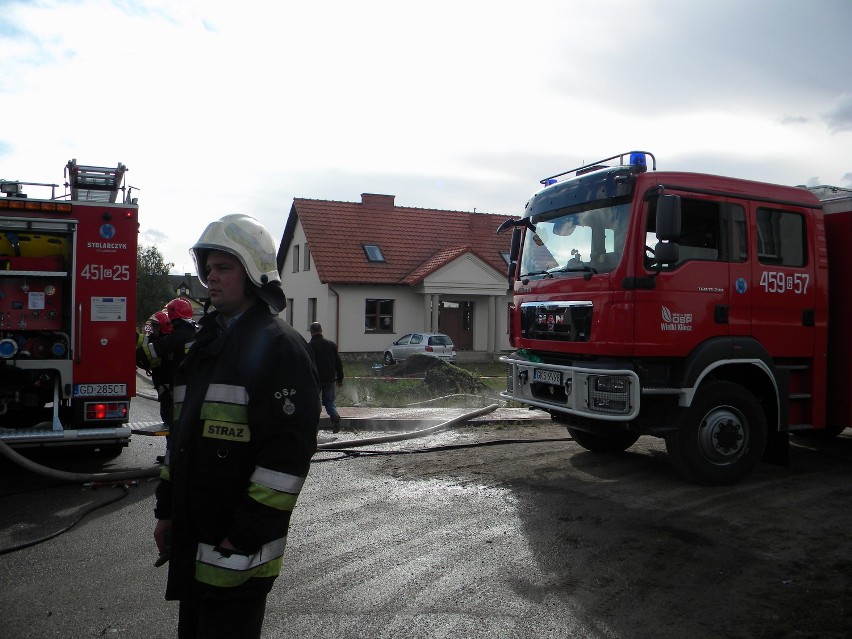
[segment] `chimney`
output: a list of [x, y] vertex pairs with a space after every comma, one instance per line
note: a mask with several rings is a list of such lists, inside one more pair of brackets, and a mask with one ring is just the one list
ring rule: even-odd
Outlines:
[[375, 208], [393, 208], [395, 196], [391, 195], [378, 194], [362, 193], [361, 196], [363, 205]]

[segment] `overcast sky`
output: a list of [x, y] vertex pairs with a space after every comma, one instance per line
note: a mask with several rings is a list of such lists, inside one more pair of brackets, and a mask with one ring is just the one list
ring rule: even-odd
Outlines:
[[788, 184], [852, 186], [852, 0], [433, 0], [426, 2], [343, 0], [297, 2], [248, 0], [0, 0], [0, 178], [61, 183], [66, 161], [103, 166], [128, 165], [127, 184], [138, 189], [142, 244], [156, 244], [176, 272], [195, 271], [188, 251], [208, 222], [235, 211], [259, 217], [279, 244], [293, 197], [358, 201], [362, 192], [394, 194], [397, 205], [518, 215], [542, 177], [633, 148], [655, 153], [659, 169], [701, 171]]

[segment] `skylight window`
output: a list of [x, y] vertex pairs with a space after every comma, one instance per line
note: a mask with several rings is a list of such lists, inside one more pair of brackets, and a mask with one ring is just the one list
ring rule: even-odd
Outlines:
[[386, 262], [385, 258], [379, 246], [371, 244], [363, 244], [362, 246], [369, 262]]

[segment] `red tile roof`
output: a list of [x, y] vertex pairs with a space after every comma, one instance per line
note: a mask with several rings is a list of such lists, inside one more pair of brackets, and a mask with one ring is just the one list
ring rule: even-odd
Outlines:
[[[507, 217], [498, 215], [394, 206], [392, 195], [363, 194], [361, 203], [295, 198], [290, 212], [278, 256], [279, 268], [290, 267], [283, 263], [294, 234], [297, 220], [301, 222], [320, 280], [324, 283], [415, 285], [435, 271], [466, 253], [471, 253], [502, 274], [508, 268], [501, 254], [509, 251], [512, 233], [496, 234], [496, 229]], [[363, 248], [365, 244], [379, 246], [386, 262], [369, 262]]]

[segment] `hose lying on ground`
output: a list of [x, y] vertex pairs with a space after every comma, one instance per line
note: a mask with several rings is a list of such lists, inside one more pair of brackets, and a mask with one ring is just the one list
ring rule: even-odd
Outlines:
[[36, 463], [15, 451], [4, 442], [0, 440], [0, 453], [14, 463], [34, 473], [62, 481], [84, 483], [89, 482], [102, 483], [117, 482], [126, 480], [147, 478], [159, 476], [160, 472], [159, 466], [121, 471], [90, 473], [83, 473], [64, 471], [47, 467]]
[[418, 438], [438, 431], [451, 426], [494, 411], [499, 407], [499, 404], [491, 404], [489, 406], [471, 411], [460, 416], [430, 427], [419, 430], [375, 437], [343, 441], [338, 441], [320, 444], [317, 446], [317, 450], [336, 449], [363, 446]]

